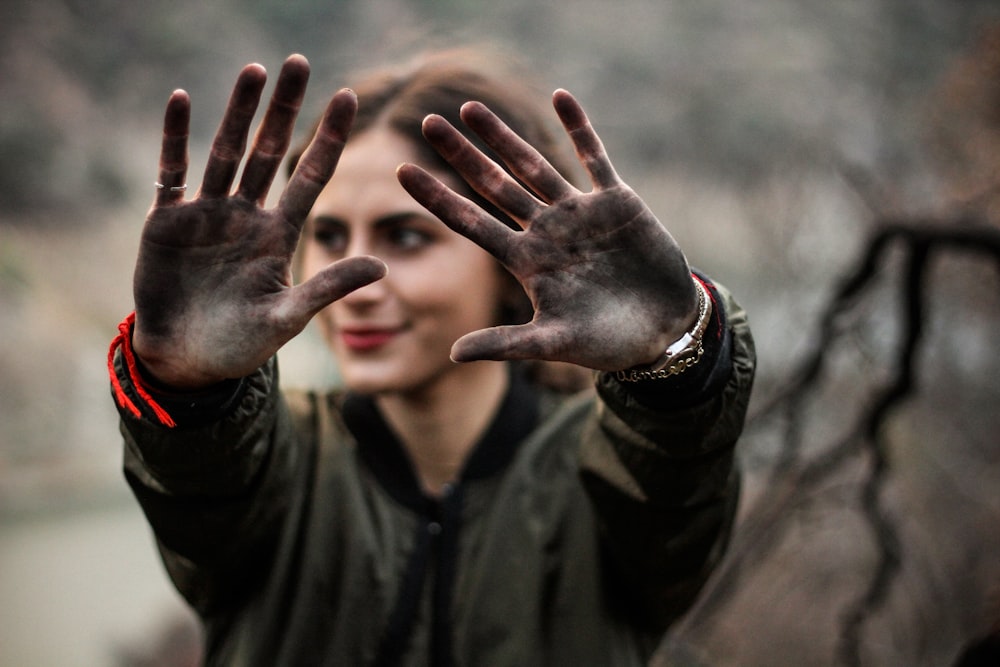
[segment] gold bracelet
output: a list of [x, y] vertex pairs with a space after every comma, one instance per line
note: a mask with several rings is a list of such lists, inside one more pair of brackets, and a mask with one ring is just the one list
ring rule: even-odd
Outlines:
[[711, 299], [706, 287], [698, 280], [694, 280], [699, 299], [699, 307], [698, 318], [695, 326], [667, 348], [660, 360], [646, 368], [635, 368], [617, 371], [614, 376], [621, 382], [636, 382], [647, 380], [665, 379], [682, 373], [699, 362], [704, 354], [703, 337], [709, 323], [711, 314]]

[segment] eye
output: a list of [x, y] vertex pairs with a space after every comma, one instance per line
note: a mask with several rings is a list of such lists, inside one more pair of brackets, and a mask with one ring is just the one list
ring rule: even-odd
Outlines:
[[415, 227], [406, 225], [399, 225], [388, 231], [387, 238], [392, 247], [398, 250], [408, 251], [409, 250], [416, 250], [423, 247], [432, 242], [433, 239], [431, 235]]
[[345, 252], [348, 244], [349, 238], [346, 226], [340, 223], [327, 220], [322, 220], [318, 219], [313, 222], [311, 236], [313, 241], [325, 249], [325, 251], [331, 254], [341, 254]]

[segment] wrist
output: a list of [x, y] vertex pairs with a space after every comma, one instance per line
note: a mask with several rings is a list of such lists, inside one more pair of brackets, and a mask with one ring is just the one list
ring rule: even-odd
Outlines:
[[152, 353], [144, 338], [135, 326], [130, 333], [130, 344], [139, 374], [146, 385], [162, 393], [188, 393], [197, 392], [214, 386], [228, 379], [195, 371], [182, 364], [178, 364], [173, 356]]
[[[132, 345], [132, 334], [135, 322], [135, 313], [131, 312], [118, 326], [118, 333], [112, 341], [108, 351], [107, 365], [114, 398], [120, 408], [127, 411], [137, 418], [143, 417], [144, 410], [139, 406], [145, 406], [160, 424], [171, 428], [176, 426], [174, 419], [149, 393], [138, 368], [138, 363]], [[116, 358], [120, 353], [124, 372], [131, 383], [132, 391], [126, 389], [116, 371]]]
[[186, 394], [197, 393], [215, 386], [225, 381], [225, 378], [213, 378], [203, 375], [194, 375], [173, 369], [170, 364], [152, 362], [136, 352], [135, 357], [135, 364], [138, 374], [144, 385], [150, 389], [162, 394]]
[[703, 337], [712, 317], [712, 300], [707, 288], [697, 277], [693, 277], [698, 299], [697, 313], [693, 322], [681, 336], [668, 345], [658, 358], [648, 365], [638, 366], [616, 372], [615, 376], [620, 382], [636, 382], [644, 380], [665, 379], [682, 373], [699, 362], [704, 354]]

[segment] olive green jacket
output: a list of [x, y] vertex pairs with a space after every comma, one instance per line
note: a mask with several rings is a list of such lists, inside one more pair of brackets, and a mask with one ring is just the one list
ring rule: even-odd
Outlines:
[[[439, 500], [422, 496], [404, 451], [370, 399], [337, 392], [326, 394], [279, 392], [274, 361], [227, 391], [227, 400], [195, 398], [169, 409], [189, 417], [174, 429], [121, 409], [126, 475], [154, 529], [169, 576], [204, 621], [208, 665], [458, 665], [472, 667], [642, 665], [668, 625], [688, 607], [725, 547], [740, 487], [734, 465], [734, 446], [742, 428], [754, 370], [753, 344], [744, 313], [722, 289], [712, 288], [718, 314], [704, 363], [676, 378], [629, 385], [596, 373], [596, 391], [569, 397], [548, 393], [513, 375], [510, 393], [454, 486]], [[115, 370], [125, 391], [137, 395], [119, 359]]]

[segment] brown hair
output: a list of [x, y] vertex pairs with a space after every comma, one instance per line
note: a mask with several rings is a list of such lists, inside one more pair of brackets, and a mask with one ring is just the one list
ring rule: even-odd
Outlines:
[[[501, 118], [511, 129], [536, 149], [567, 179], [573, 181], [576, 165], [556, 143], [547, 121], [548, 116], [539, 102], [547, 98], [530, 83], [531, 79], [511, 58], [484, 51], [463, 48], [426, 53], [403, 65], [370, 71], [353, 86], [360, 104], [351, 135], [356, 136], [374, 127], [384, 127], [394, 131], [412, 143], [423, 166], [454, 173], [453, 169], [424, 139], [421, 128], [424, 118], [430, 114], [440, 115], [460, 131], [475, 145], [509, 172], [478, 136], [468, 130], [460, 119], [459, 110], [464, 103], [471, 100], [482, 102]], [[574, 390], [589, 383], [589, 372], [564, 364], [533, 364], [535, 379], [558, 390]], [[534, 310], [519, 284], [505, 271], [510, 286], [500, 306], [497, 324], [519, 324], [530, 320]], [[496, 218], [516, 230], [520, 227], [502, 211], [470, 188], [466, 186], [462, 193]], [[289, 176], [305, 149], [305, 143], [290, 154], [288, 169]]]

